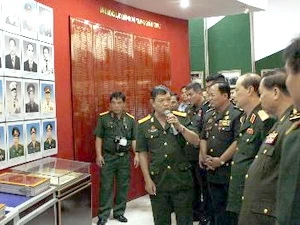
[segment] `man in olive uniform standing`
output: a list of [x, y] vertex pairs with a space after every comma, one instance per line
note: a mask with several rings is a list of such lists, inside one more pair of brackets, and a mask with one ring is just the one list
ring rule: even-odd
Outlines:
[[[207, 208], [209, 199], [207, 187], [206, 173], [206, 169], [199, 167], [199, 144], [195, 146], [187, 143], [185, 150], [186, 155], [188, 159], [192, 166], [192, 170], [194, 183], [194, 195], [193, 208], [194, 220], [200, 220], [200, 225], [204, 225], [208, 223], [212, 215], [208, 215], [209, 213]], [[203, 116], [206, 111], [208, 107], [204, 106], [204, 102], [202, 94], [202, 88], [200, 84], [196, 82], [187, 85], [186, 90], [187, 96], [190, 103], [186, 110], [187, 116], [191, 121], [191, 123], [198, 135], [201, 133], [203, 124]]]
[[238, 136], [240, 127], [240, 119], [242, 111], [235, 106], [230, 101], [230, 88], [229, 84], [225, 82], [226, 83], [216, 83], [211, 86], [209, 92], [210, 92], [209, 99], [212, 109], [207, 112], [204, 117], [204, 125], [201, 134], [199, 162], [200, 164], [208, 169], [208, 189], [211, 197], [214, 214], [214, 225], [224, 225], [229, 224], [229, 216], [226, 210], [228, 190], [230, 171], [231, 159], [236, 149], [236, 140]]
[[244, 184], [245, 176], [259, 149], [269, 130], [273, 126], [275, 119], [270, 117], [261, 107], [259, 96], [259, 85], [262, 78], [256, 74], [246, 74], [238, 78], [236, 85], [236, 105], [244, 110], [244, 114], [241, 119], [242, 124], [237, 142], [237, 147], [231, 163], [231, 170], [230, 183], [229, 187], [227, 209], [230, 213], [230, 225], [238, 225], [238, 219], [241, 208], [244, 188]]
[[299, 150], [300, 140], [300, 94], [299, 90], [300, 84], [300, 36], [288, 46], [284, 52], [286, 63], [286, 68], [288, 76], [286, 82], [287, 87], [292, 98], [295, 106], [298, 111], [289, 119], [293, 124], [288, 128], [283, 142], [282, 151], [282, 156], [280, 164], [277, 194], [277, 225], [296, 225], [300, 224], [300, 216], [299, 212], [300, 206], [300, 186], [299, 182], [300, 178], [300, 154]]
[[[113, 208], [113, 217], [121, 222], [127, 222], [127, 218], [124, 217], [124, 213], [126, 208], [127, 195], [130, 179], [130, 158], [129, 151], [131, 146], [135, 154], [134, 165], [136, 168], [139, 163], [138, 155], [135, 151], [136, 141], [136, 127], [134, 117], [124, 111], [126, 97], [124, 93], [120, 92], [115, 92], [110, 95], [110, 111], [102, 113], [99, 116], [97, 126], [95, 130], [96, 140], [95, 144], [97, 157], [96, 160], [97, 165], [101, 168], [100, 208], [99, 219], [97, 225], [104, 225], [109, 217], [111, 209]], [[116, 197], [114, 206], [113, 207], [114, 179], [116, 183]]]
[[275, 116], [278, 120], [271, 129], [260, 148], [258, 153], [245, 176], [245, 181], [244, 196], [239, 219], [239, 225], [275, 225], [276, 221], [276, 193], [280, 160], [282, 149], [282, 143], [285, 133], [291, 124], [289, 118], [293, 110], [292, 101], [285, 84], [286, 80], [286, 75], [284, 70], [277, 70], [265, 74], [261, 81], [259, 89], [261, 96], [260, 96], [262, 107], [271, 115]]
[[12, 132], [13, 140], [13, 144], [9, 149], [9, 157], [10, 159], [22, 156], [24, 156], [24, 146], [20, 144], [19, 143], [20, 129], [19, 131], [18, 127], [13, 127]]
[[5, 161], [6, 157], [5, 156], [5, 150], [1, 149], [0, 150], [0, 161]]
[[192, 225], [193, 221], [192, 205], [193, 195], [193, 183], [191, 171], [191, 166], [184, 154], [184, 148], [187, 141], [196, 146], [199, 142], [199, 136], [188, 128], [191, 128], [190, 120], [186, 117], [186, 113], [174, 111], [170, 113], [171, 103], [171, 99], [170, 90], [164, 86], [160, 85], [152, 88], [150, 101], [154, 111], [152, 114], [138, 121], [137, 150], [139, 153], [141, 167], [145, 182], [145, 190], [149, 193], [150, 197], [155, 225], [171, 225], [171, 212], [175, 212], [178, 225]]
[[32, 126], [30, 129], [31, 138], [31, 142], [27, 145], [27, 149], [29, 155], [30, 154], [37, 152], [40, 152], [41, 148], [40, 147], [40, 142], [36, 141], [36, 127]]

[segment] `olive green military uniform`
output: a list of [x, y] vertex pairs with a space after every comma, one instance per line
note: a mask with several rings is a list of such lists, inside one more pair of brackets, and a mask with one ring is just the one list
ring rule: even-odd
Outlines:
[[238, 220], [238, 216], [240, 212], [242, 203], [242, 199], [244, 187], [245, 176], [258, 151], [268, 132], [271, 128], [275, 122], [275, 119], [271, 117], [262, 109], [260, 104], [255, 107], [248, 117], [245, 114], [241, 119], [242, 123], [238, 139], [237, 140], [237, 151], [234, 155], [231, 164], [231, 172], [227, 206], [227, 211], [230, 211], [235, 217], [235, 221], [230, 224], [237, 224]]
[[31, 154], [36, 152], [40, 152], [41, 148], [40, 147], [40, 143], [36, 141], [34, 146], [32, 142], [30, 142], [27, 146], [28, 155], [29, 154]]
[[5, 161], [5, 150], [1, 149], [0, 150], [0, 161]]
[[[207, 148], [207, 154], [213, 157], [220, 157], [234, 141], [238, 138], [240, 127], [240, 119], [242, 111], [231, 103], [224, 112], [218, 112], [214, 109], [209, 110], [204, 117], [204, 122], [203, 129], [201, 135], [201, 139], [206, 140]], [[214, 211], [215, 225], [225, 225], [229, 223], [229, 219], [226, 210], [228, 191], [229, 180], [230, 174], [231, 162], [229, 161], [214, 170], [208, 170], [208, 186], [209, 192], [212, 202], [213, 209]]]
[[[102, 138], [102, 152], [105, 163], [101, 169], [101, 175], [100, 204], [100, 210], [99, 217], [106, 220], [108, 217], [112, 208], [115, 217], [123, 215], [125, 211], [130, 178], [130, 161], [129, 150], [130, 150], [132, 141], [135, 140], [136, 134], [136, 127], [134, 119], [130, 114], [124, 113], [119, 120], [112, 112], [106, 112], [99, 115], [97, 126], [94, 133], [98, 137]], [[127, 146], [120, 146], [119, 141], [121, 137], [126, 138], [127, 142]], [[115, 203], [113, 207], [114, 185], [114, 178], [116, 181], [116, 190], [117, 188]]]
[[[149, 152], [150, 163], [149, 167], [150, 175], [156, 186], [156, 195], [151, 195], [150, 197], [155, 225], [171, 225], [171, 213], [174, 209], [178, 225], [192, 225], [193, 219], [192, 207], [193, 191], [193, 182], [191, 170], [191, 166], [185, 155], [184, 148], [186, 144], [184, 137], [180, 134], [174, 135], [171, 126], [167, 123], [164, 129], [153, 114], [140, 120], [138, 125], [137, 146], [137, 152]], [[173, 114], [177, 116], [181, 124], [190, 129], [192, 129], [190, 122], [185, 113], [173, 111]]]
[[285, 133], [292, 123], [289, 118], [293, 108], [289, 107], [271, 129], [268, 134], [265, 140], [261, 146], [258, 153], [249, 169], [247, 174], [245, 176], [245, 186], [242, 207], [239, 219], [239, 225], [268, 225], [275, 224], [276, 220], [276, 193], [278, 177], [279, 165], [281, 156], [282, 144], [285, 134]]
[[299, 149], [300, 143], [300, 113], [295, 112], [290, 118], [290, 121], [293, 123], [287, 131], [283, 141], [282, 150], [282, 154], [279, 171], [278, 187], [277, 192], [277, 213], [276, 213], [278, 225], [300, 225], [300, 215], [299, 211], [300, 207], [300, 153]]
[[19, 144], [18, 145], [17, 147], [14, 145], [9, 148], [9, 150], [10, 156], [9, 154], [10, 159], [22, 156], [24, 156], [24, 146]]
[[47, 139], [44, 143], [44, 150], [48, 150], [51, 149], [56, 148], [56, 140], [52, 139], [50, 141]]

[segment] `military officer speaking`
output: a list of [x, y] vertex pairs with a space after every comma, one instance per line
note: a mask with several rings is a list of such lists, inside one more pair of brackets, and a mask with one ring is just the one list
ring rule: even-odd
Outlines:
[[237, 106], [244, 110], [244, 114], [241, 118], [241, 127], [238, 139], [237, 140], [237, 147], [231, 163], [231, 170], [230, 183], [229, 187], [227, 209], [230, 213], [230, 225], [238, 225], [238, 218], [242, 203], [245, 176], [258, 151], [270, 128], [274, 125], [275, 119], [269, 116], [261, 107], [259, 96], [259, 86], [261, 78], [258, 74], [246, 74], [238, 78], [236, 85], [236, 95], [235, 99]]
[[208, 170], [208, 188], [212, 203], [214, 214], [214, 225], [225, 225], [229, 224], [229, 216], [226, 210], [228, 190], [230, 171], [231, 159], [236, 150], [236, 140], [238, 136], [240, 127], [240, 119], [242, 111], [230, 102], [230, 85], [226, 82], [217, 83], [218, 82], [209, 87], [209, 99], [212, 109], [208, 111], [204, 116], [204, 125], [201, 134], [199, 162], [202, 167], [206, 167]]
[[175, 212], [178, 225], [192, 225], [193, 221], [192, 205], [193, 195], [193, 183], [190, 164], [184, 153], [184, 149], [186, 142], [196, 145], [200, 142], [197, 134], [191, 130], [191, 125], [190, 120], [186, 117], [186, 113], [176, 111], [170, 112], [171, 104], [171, 99], [170, 90], [164, 86], [160, 85], [152, 88], [150, 101], [154, 111], [152, 114], [138, 121], [137, 150], [139, 153], [141, 167], [145, 182], [145, 189], [150, 195], [150, 197], [155, 225], [171, 225], [171, 212]]
[[300, 154], [299, 150], [300, 142], [300, 94], [299, 90], [300, 84], [300, 37], [298, 37], [285, 49], [284, 54], [286, 62], [286, 68], [288, 76], [286, 82], [286, 84], [292, 99], [297, 110], [291, 118], [290, 116], [290, 121], [293, 122], [286, 132], [282, 148], [282, 154], [279, 173], [277, 195], [277, 225], [296, 225], [300, 224], [300, 216], [299, 212], [300, 206]]
[[[99, 114], [97, 126], [94, 133], [96, 136], [96, 140], [95, 144], [97, 157], [96, 160], [97, 165], [101, 168], [101, 176], [100, 201], [100, 206], [98, 225], [104, 225], [109, 217], [111, 209], [113, 208], [113, 217], [120, 222], [127, 222], [127, 218], [124, 217], [124, 213], [126, 208], [127, 194], [129, 188], [130, 176], [130, 158], [129, 151], [131, 147], [135, 154], [134, 161], [134, 165], [136, 168], [139, 164], [139, 160], [138, 155], [135, 151], [136, 141], [136, 127], [134, 117], [128, 113], [125, 112], [125, 104], [126, 96], [121, 92], [115, 92], [110, 95], [110, 111]], [[116, 183], [116, 194], [115, 203], [113, 206], [114, 179]]]
[[24, 156], [24, 146], [20, 144], [19, 145], [19, 141], [20, 131], [18, 127], [13, 127], [12, 132], [13, 140], [13, 144], [9, 149], [9, 157], [10, 159], [22, 156]]
[[268, 114], [275, 116], [278, 120], [270, 130], [266, 138], [260, 148], [258, 153], [245, 176], [245, 182], [244, 195], [239, 220], [239, 225], [275, 225], [276, 221], [276, 193], [278, 177], [279, 165], [282, 149], [282, 143], [285, 133], [291, 124], [292, 123], [289, 118], [293, 110], [292, 101], [285, 85], [286, 77], [285, 71], [281, 70], [275, 70], [264, 75], [260, 84], [259, 90], [262, 107]]

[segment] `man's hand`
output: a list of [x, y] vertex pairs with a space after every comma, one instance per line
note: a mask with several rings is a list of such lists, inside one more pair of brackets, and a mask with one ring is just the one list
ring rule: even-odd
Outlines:
[[96, 158], [96, 163], [101, 169], [102, 167], [105, 163], [104, 159], [102, 155], [98, 156]]
[[206, 156], [203, 156], [201, 152], [199, 152], [199, 164], [200, 168], [204, 169], [206, 166], [205, 164], [205, 160]]
[[134, 155], [135, 153], [134, 160], [134, 166], [136, 169], [139, 165], [140, 164], [139, 153], [135, 152]]
[[149, 194], [150, 195], [156, 195], [156, 186], [152, 180], [150, 179], [149, 181], [145, 182], [145, 189]]
[[206, 163], [205, 163], [208, 168], [209, 169], [214, 170], [219, 167], [222, 166], [222, 163], [220, 158], [219, 157], [215, 157], [207, 156], [206, 161]]

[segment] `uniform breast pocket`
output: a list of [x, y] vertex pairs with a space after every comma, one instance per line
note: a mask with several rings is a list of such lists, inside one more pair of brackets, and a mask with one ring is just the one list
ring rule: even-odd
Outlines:
[[219, 136], [223, 139], [227, 139], [231, 137], [232, 135], [232, 131], [231, 126], [222, 126], [224, 127], [220, 127], [218, 128], [220, 133], [222, 134]]
[[160, 133], [157, 129], [156, 131], [149, 131], [145, 133], [145, 138], [147, 139], [149, 148], [151, 148], [153, 150], [161, 147], [160, 138], [159, 139], [160, 135]]
[[113, 124], [106, 124], [104, 127], [105, 131], [104, 129], [106, 135], [113, 135], [114, 131], [114, 127]]
[[247, 156], [251, 157], [255, 157], [259, 149], [259, 145], [258, 147], [256, 143], [256, 139], [255, 135], [250, 135], [244, 134], [244, 136], [242, 138], [240, 145], [244, 145], [245, 146], [244, 148], [240, 148], [242, 152], [241, 153]]
[[277, 163], [275, 155], [275, 148], [265, 148], [267, 149], [263, 149], [260, 153], [262, 158], [263, 156], [264, 158], [262, 168], [263, 175], [261, 176], [268, 176], [269, 173], [275, 169]]

